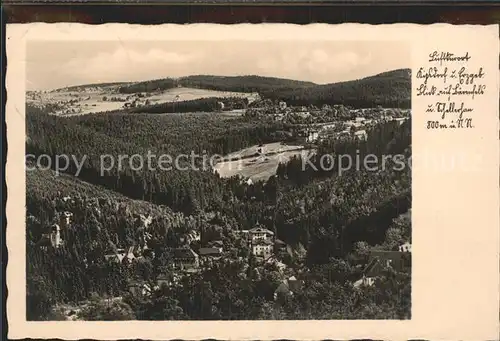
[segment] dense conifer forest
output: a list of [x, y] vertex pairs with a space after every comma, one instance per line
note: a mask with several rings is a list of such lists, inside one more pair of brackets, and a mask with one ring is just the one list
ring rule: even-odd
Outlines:
[[225, 77], [219, 76], [191, 76], [178, 79], [165, 79], [142, 82], [125, 85], [118, 90], [122, 93], [136, 93], [170, 89], [179, 86], [223, 91], [244, 92], [257, 92], [263, 97], [278, 100], [283, 100], [290, 104], [301, 105], [343, 104], [358, 107], [373, 107], [380, 105], [387, 107], [406, 108], [410, 107], [411, 90], [410, 86], [411, 78], [409, 69], [396, 70], [357, 80], [352, 81], [320, 85], [309, 82], [304, 82], [270, 77], [248, 76]]

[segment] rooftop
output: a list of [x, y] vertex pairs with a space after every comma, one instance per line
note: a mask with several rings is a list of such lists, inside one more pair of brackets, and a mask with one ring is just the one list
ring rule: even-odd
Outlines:
[[199, 256], [191, 249], [189, 248], [177, 248], [172, 251], [174, 258], [178, 259], [185, 258], [195, 258]]
[[251, 233], [265, 233], [269, 234], [274, 235], [274, 232], [271, 231], [267, 229], [261, 227], [258, 227], [254, 228], [248, 231]]
[[202, 257], [203, 256], [220, 255], [221, 254], [220, 249], [216, 248], [201, 248], [199, 249], [199, 253]]
[[258, 240], [253, 243], [254, 246], [259, 245], [273, 245], [273, 242], [269, 240]]

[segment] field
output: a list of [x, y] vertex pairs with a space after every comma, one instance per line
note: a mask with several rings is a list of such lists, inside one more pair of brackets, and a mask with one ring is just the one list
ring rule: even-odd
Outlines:
[[[138, 98], [144, 103], [147, 99], [150, 104], [179, 101], [185, 101], [213, 97], [244, 97], [248, 98], [250, 102], [257, 100], [260, 96], [255, 93], [250, 93], [219, 91], [189, 88], [175, 88], [160, 92], [148, 93], [143, 93], [144, 97], [139, 98], [133, 94], [122, 94], [117, 92], [117, 87], [95, 87], [79, 91], [72, 89], [63, 89], [41, 94], [40, 97], [34, 98], [29, 95], [27, 97], [27, 102], [36, 104], [51, 103], [59, 103], [65, 108], [53, 114], [68, 116], [81, 115], [122, 109], [126, 102], [131, 102]], [[115, 101], [111, 101], [110, 98], [115, 98]]]
[[286, 145], [280, 142], [261, 145], [257, 145], [226, 155], [223, 162], [217, 163], [214, 167], [215, 171], [222, 177], [226, 178], [238, 175], [253, 182], [260, 181], [264, 181], [276, 173], [277, 168], [279, 164], [288, 162], [292, 157], [302, 155], [307, 155], [314, 152], [313, 150], [306, 150], [303, 146], [295, 145]]
[[254, 93], [232, 92], [201, 89], [189, 88], [183, 88], [176, 88], [161, 92], [162, 93], [156, 93], [151, 96], [147, 97], [151, 102], [156, 103], [167, 102], [171, 102], [175, 101], [177, 96], [179, 96], [176, 100], [183, 101], [194, 100], [199, 98], [220, 97], [247, 97], [250, 102], [254, 101], [258, 98], [258, 94]]

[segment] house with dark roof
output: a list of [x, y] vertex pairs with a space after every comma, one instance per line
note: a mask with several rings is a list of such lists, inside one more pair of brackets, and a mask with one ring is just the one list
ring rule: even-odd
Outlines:
[[293, 296], [293, 292], [290, 289], [288, 285], [287, 281], [282, 281], [274, 292], [274, 299], [275, 301], [281, 298], [285, 298], [288, 297]]
[[174, 267], [180, 269], [193, 269], [199, 267], [199, 256], [190, 248], [177, 248], [172, 250], [173, 260]]
[[209, 247], [205, 248], [200, 248], [198, 252], [199, 256], [202, 257], [206, 257], [217, 258], [221, 256], [222, 255], [222, 251], [220, 248], [212, 247]]
[[275, 291], [274, 294], [274, 299], [277, 300], [281, 297], [290, 297], [294, 295], [294, 293], [296, 293], [301, 290], [304, 283], [302, 280], [299, 280], [294, 276], [282, 281]]
[[124, 260], [123, 261], [128, 263], [132, 263], [136, 258], [134, 251], [136, 251], [135, 247], [134, 246], [130, 246], [125, 254]]
[[389, 267], [397, 271], [407, 271], [411, 266], [411, 252], [389, 251], [381, 251], [375, 250], [370, 252], [369, 257], [369, 262], [375, 262], [387, 268]]
[[287, 244], [281, 240], [279, 239], [275, 239], [274, 244], [274, 250], [276, 254], [283, 255], [287, 253]]
[[274, 237], [274, 232], [271, 231], [267, 229], [260, 227], [256, 227], [248, 231], [250, 238], [250, 239], [252, 243], [263, 240], [272, 240]]
[[405, 272], [411, 269], [411, 252], [376, 250], [372, 250], [369, 255], [369, 261], [363, 272], [362, 278], [354, 283], [354, 287], [369, 286], [373, 285], [376, 279], [384, 275], [385, 271], [391, 269], [400, 272]]
[[135, 296], [150, 296], [153, 290], [150, 285], [145, 282], [141, 280], [130, 280], [127, 285], [129, 292], [133, 294]]

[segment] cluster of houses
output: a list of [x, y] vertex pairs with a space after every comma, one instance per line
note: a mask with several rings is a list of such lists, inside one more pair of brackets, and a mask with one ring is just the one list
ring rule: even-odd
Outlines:
[[[179, 284], [180, 277], [179, 273], [183, 273], [187, 275], [198, 272], [203, 266], [210, 265], [221, 258], [223, 254], [223, 246], [221, 241], [213, 241], [209, 247], [204, 247], [200, 248], [195, 252], [191, 247], [174, 248], [171, 252], [172, 259], [171, 268], [178, 271], [168, 275], [161, 273], [158, 275], [154, 285], [145, 282], [141, 280], [131, 280], [129, 283], [129, 290], [136, 294], [149, 295], [155, 290], [159, 289], [161, 285], [165, 284], [169, 286]], [[255, 259], [261, 264], [274, 264], [283, 276], [282, 280], [274, 292], [274, 299], [277, 300], [291, 296], [303, 287], [304, 281], [296, 278], [295, 276], [285, 275], [286, 265], [279, 261], [276, 256], [290, 251], [286, 243], [275, 238], [274, 232], [259, 226], [252, 229], [239, 231], [240, 236], [245, 239]], [[121, 261], [127, 261], [127, 257], [134, 259], [133, 256], [129, 256], [133, 251], [131, 248], [128, 253], [123, 252], [120, 256]]]
[[335, 139], [344, 137], [348, 138], [349, 137], [362, 141], [366, 141], [368, 137], [367, 129], [381, 122], [395, 121], [401, 126], [408, 117], [395, 118], [391, 116], [382, 116], [378, 119], [368, 119], [364, 117], [357, 117], [353, 120], [330, 122], [332, 123], [313, 124], [302, 130], [299, 136], [305, 137], [305, 143], [311, 143], [320, 142], [329, 139]]
[[[257, 225], [254, 229], [237, 231], [241, 238], [245, 240], [256, 261], [262, 264], [275, 264], [282, 275], [281, 281], [274, 293], [274, 299], [279, 300], [292, 296], [302, 288], [304, 281], [286, 271], [288, 267], [280, 261], [282, 255], [295, 253], [289, 245], [276, 238], [274, 232]], [[194, 251], [190, 246], [170, 249], [171, 261], [168, 267], [172, 270], [171, 275], [158, 274], [155, 285], [148, 284], [144, 281], [131, 279], [129, 283], [129, 291], [145, 295], [149, 295], [163, 284], [172, 285], [178, 284], [182, 274], [188, 275], [199, 271], [206, 266], [210, 266], [216, 261], [220, 260], [224, 253], [223, 242], [218, 239]], [[353, 283], [354, 287], [359, 289], [371, 286], [390, 269], [404, 272], [411, 269], [411, 244], [407, 242], [399, 246], [397, 250], [390, 251], [382, 250], [370, 250], [360, 279]], [[148, 242], [152, 237], [147, 228], [152, 222], [151, 216], [136, 215], [135, 218], [140, 227], [144, 227], [138, 245], [130, 246], [125, 249], [119, 248], [104, 255], [105, 262], [112, 263], [130, 265], [147, 259], [151, 260], [155, 258], [154, 250], [148, 248]], [[43, 249], [53, 248], [58, 249], [65, 244], [61, 236], [61, 231], [70, 227], [73, 213], [66, 211], [59, 214], [58, 223], [51, 225], [41, 238], [37, 245]], [[188, 246], [193, 241], [200, 241], [200, 233], [192, 232], [186, 236], [184, 240]], [[306, 252], [303, 246], [301, 255], [305, 256]]]
[[[304, 143], [314, 143], [329, 139], [346, 138], [352, 138], [363, 141], [368, 139], [367, 129], [381, 122], [395, 121], [401, 124], [410, 117], [411, 111], [403, 109], [368, 108], [358, 109], [349, 109], [342, 105], [329, 106], [328, 104], [323, 105], [321, 109], [314, 106], [307, 107], [303, 106], [297, 107], [293, 107], [287, 106], [286, 102], [281, 101], [277, 104], [269, 103], [258, 108], [250, 108], [250, 116], [255, 116], [259, 117], [263, 115], [269, 117], [276, 121], [289, 121], [292, 117], [299, 128], [293, 133], [298, 137], [304, 139]], [[356, 117], [353, 119], [346, 119], [349, 117]]]

